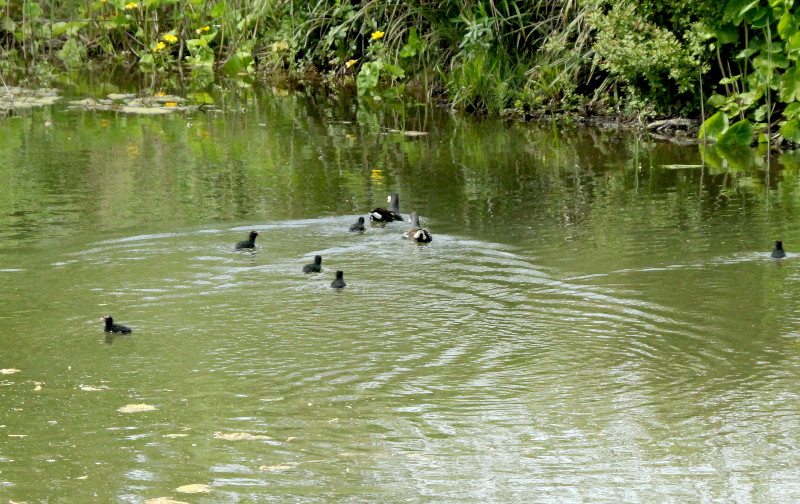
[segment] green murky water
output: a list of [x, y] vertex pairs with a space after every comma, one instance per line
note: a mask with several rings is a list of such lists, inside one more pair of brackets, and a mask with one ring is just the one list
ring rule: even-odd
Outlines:
[[[316, 107], [303, 98], [254, 95], [243, 108], [150, 117], [49, 107], [0, 121], [0, 368], [19, 372], [0, 375], [0, 500], [32, 503], [143, 502], [162, 497], [193, 503], [552, 503], [791, 502], [800, 499], [800, 342], [800, 263], [792, 252], [800, 250], [800, 157], [788, 153], [766, 166], [748, 153], [709, 154], [704, 165], [699, 149], [642, 140], [619, 132], [561, 128], [556, 139], [550, 126], [464, 119], [421, 110], [398, 112]], [[409, 224], [397, 223], [352, 235], [346, 228], [397, 190], [403, 214], [418, 211], [434, 242], [420, 247], [399, 238]], [[134, 330], [132, 335], [107, 338], [98, 319], [107, 313]], [[255, 251], [232, 250], [252, 229], [261, 232]], [[771, 242], [781, 238], [790, 254], [781, 262], [770, 259]], [[300, 271], [316, 254], [323, 255], [323, 273], [307, 275]], [[336, 292], [328, 287], [336, 270], [344, 270], [348, 288]], [[128, 404], [151, 404], [153, 411], [121, 413]], [[208, 493], [183, 493], [184, 485], [202, 485]]]

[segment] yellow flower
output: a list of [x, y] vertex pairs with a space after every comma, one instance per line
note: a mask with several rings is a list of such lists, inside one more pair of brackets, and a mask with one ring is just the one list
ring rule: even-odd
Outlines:
[[167, 34], [163, 36], [162, 35], [162, 39], [171, 44], [177, 42], [178, 40], [179, 39], [175, 36], [171, 34]]
[[197, 34], [202, 34], [200, 33], [206, 32], [210, 30], [210, 26], [204, 26], [195, 30]]
[[174, 102], [168, 102], [164, 104], [164, 106], [169, 107], [174, 107], [178, 105], [178, 103]]
[[353, 66], [357, 61], [356, 59], [352, 59], [346, 62], [346, 67], [349, 68]]
[[385, 32], [380, 31], [376, 31], [371, 34], [372, 41], [373, 40], [377, 40], [385, 36]]
[[133, 9], [138, 8], [138, 4], [134, 2], [131, 2], [125, 5], [125, 9]]
[[162, 50], [166, 48], [167, 47], [165, 43], [164, 45], [164, 42], [158, 42], [158, 43], [153, 49], [154, 52], [157, 52]]
[[161, 91], [155, 93], [155, 96], [160, 97], [165, 96], [166, 94], [165, 92]]

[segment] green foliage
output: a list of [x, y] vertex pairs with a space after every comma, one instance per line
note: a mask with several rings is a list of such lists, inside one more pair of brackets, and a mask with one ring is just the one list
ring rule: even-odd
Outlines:
[[720, 145], [739, 146], [746, 147], [752, 145], [754, 137], [754, 130], [751, 122], [747, 120], [740, 120], [732, 125], [718, 137], [718, 142]]
[[799, 138], [796, 120], [800, 106], [800, 70], [797, 65], [800, 54], [800, 33], [793, 0], [729, 0], [725, 6], [723, 18], [710, 29], [714, 37], [713, 48], [721, 54], [729, 54], [732, 65], [723, 65], [721, 56], [719, 72], [722, 76], [717, 87], [719, 93], [712, 95], [708, 102], [709, 106], [724, 112], [731, 116], [737, 115], [752, 128], [759, 129], [767, 139], [773, 139], [771, 124], [777, 121], [780, 133], [785, 140], [797, 143]]
[[[678, 14], [682, 9], [686, 16], [696, 16], [704, 12], [704, 1], [692, 7], [679, 7], [677, 2], [661, 3], [660, 9], [649, 2], [590, 0], [587, 20], [596, 32], [594, 44], [594, 62], [598, 68], [605, 71], [626, 90], [629, 103], [640, 109], [649, 106], [655, 106], [659, 111], [671, 113], [686, 113], [696, 106], [695, 95], [699, 75], [706, 67], [703, 57], [705, 49], [700, 41], [699, 25], [683, 22]], [[669, 5], [672, 14], [668, 23], [660, 20], [665, 5]]]
[[700, 129], [699, 138], [709, 140], [715, 140], [720, 145], [746, 147], [752, 145], [754, 138], [754, 129], [752, 123], [747, 120], [741, 120], [729, 126], [729, 118], [726, 113], [719, 111], [707, 119]]
[[710, 139], [715, 140], [729, 128], [729, 122], [728, 115], [721, 111], [708, 118], [701, 127], [699, 133], [699, 138], [704, 139]]
[[[760, 132], [777, 117], [783, 138], [797, 139], [798, 108], [790, 107], [800, 101], [800, 19], [792, 0], [728, 0], [723, 9], [711, 0], [684, 2], [677, 0], [543, 0], [444, 0], [434, 4], [421, 0], [403, 2], [231, 0], [53, 0], [49, 2], [26, 0], [5, 3], [0, 25], [6, 36], [0, 39], [0, 70], [51, 73], [55, 64], [70, 71], [90, 66], [94, 60], [122, 64], [149, 74], [154, 87], [189, 68], [194, 83], [201, 87], [219, 78], [233, 79], [243, 85], [278, 74], [354, 87], [362, 100], [422, 99], [444, 101], [456, 109], [497, 113], [518, 113], [626, 110], [643, 115], [696, 113], [702, 95], [713, 113], [720, 111], [733, 120], [747, 119]], [[745, 138], [728, 131], [727, 125], [713, 137]], [[701, 75], [706, 89], [699, 93]]]

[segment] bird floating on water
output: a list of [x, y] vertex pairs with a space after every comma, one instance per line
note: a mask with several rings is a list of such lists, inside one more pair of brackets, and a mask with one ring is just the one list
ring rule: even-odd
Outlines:
[[417, 212], [412, 212], [411, 219], [412, 228], [404, 233], [403, 233], [402, 237], [418, 243], [428, 243], [432, 241], [432, 236], [426, 229], [422, 228], [419, 222], [419, 218]]
[[332, 281], [331, 286], [331, 288], [338, 289], [343, 288], [347, 285], [346, 284], [343, 278], [343, 271], [337, 269], [336, 274], [336, 278]]
[[114, 324], [113, 319], [114, 318], [109, 315], [101, 318], [105, 323], [104, 331], [110, 333], [116, 333], [129, 334], [133, 330], [126, 326], [118, 324]]
[[370, 213], [370, 218], [372, 222], [381, 223], [385, 223], [395, 221], [402, 221], [403, 219], [399, 212], [399, 197], [398, 193], [394, 192], [387, 197], [388, 209], [380, 208], [380, 207], [373, 209]]
[[362, 233], [366, 230], [365, 229], [364, 223], [365, 221], [364, 217], [359, 217], [357, 221], [352, 225], [350, 226], [349, 231], [351, 232], [355, 232]]
[[251, 249], [255, 247], [255, 238], [261, 235], [255, 231], [251, 231], [249, 235], [249, 239], [239, 242], [235, 246], [235, 250], [247, 249]]
[[313, 263], [308, 264], [303, 267], [303, 273], [316, 273], [321, 272], [321, 266], [322, 258], [320, 255], [316, 255]]
[[774, 258], [783, 258], [787, 255], [786, 254], [783, 248], [783, 242], [780, 240], [776, 240], [774, 249], [772, 252], [771, 257]]

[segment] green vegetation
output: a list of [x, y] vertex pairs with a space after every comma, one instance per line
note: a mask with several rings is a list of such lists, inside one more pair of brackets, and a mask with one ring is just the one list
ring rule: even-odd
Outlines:
[[762, 140], [800, 142], [800, 71], [796, 62], [800, 51], [800, 15], [795, 14], [792, 0], [731, 0], [721, 5], [713, 1], [553, 0], [459, 0], [390, 2], [345, 0], [330, 1], [242, 0], [0, 0], [0, 75], [11, 81], [31, 80], [45, 85], [72, 72], [117, 66], [134, 68], [149, 78], [151, 88], [166, 88], [188, 82], [199, 89], [225, 78], [246, 86], [261, 78], [296, 85], [324, 85], [335, 92], [352, 89], [361, 100], [440, 102], [465, 111], [526, 115], [558, 114], [617, 115], [635, 118], [682, 115], [711, 117], [701, 133], [706, 138], [734, 144], [750, 144], [749, 133], [758, 133]]

